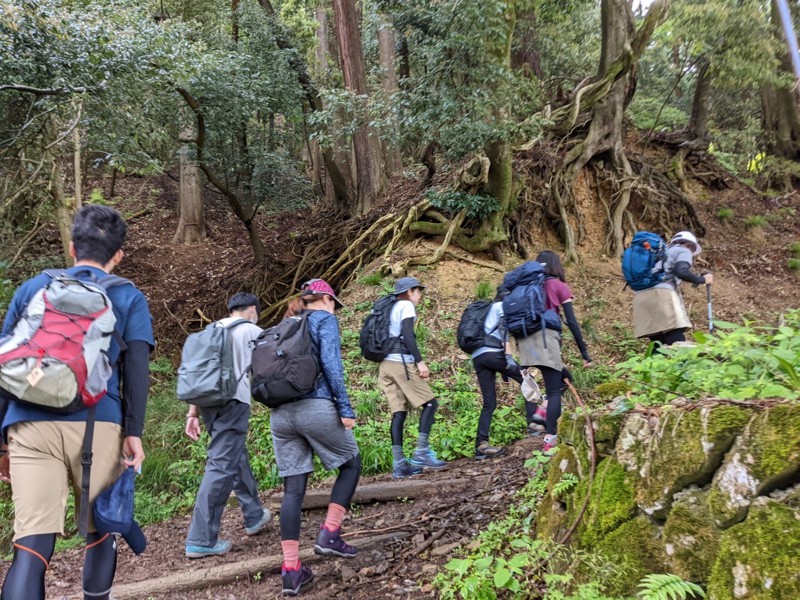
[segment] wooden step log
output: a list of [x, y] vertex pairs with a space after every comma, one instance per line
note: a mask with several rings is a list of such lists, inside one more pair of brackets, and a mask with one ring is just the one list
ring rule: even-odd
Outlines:
[[[216, 587], [255, 576], [260, 573], [264, 575], [279, 574], [283, 560], [282, 555], [269, 555], [246, 560], [222, 564], [216, 566], [173, 573], [166, 576], [113, 586], [112, 593], [113, 600], [128, 600], [148, 598], [154, 594], [172, 594], [194, 590]], [[390, 541], [406, 538], [412, 534], [407, 530], [388, 533], [356, 539], [347, 541], [362, 551]], [[313, 564], [322, 557], [315, 555], [312, 548], [300, 550], [300, 559], [305, 563]]]
[[[455, 489], [470, 486], [476, 489], [486, 484], [488, 476], [480, 477], [436, 480], [410, 479], [383, 481], [358, 486], [350, 504], [369, 504], [375, 502], [390, 502], [402, 499], [413, 499], [430, 495], [440, 494], [445, 490]], [[303, 510], [321, 509], [326, 508], [330, 501], [331, 488], [326, 488], [307, 490], [303, 504]], [[279, 510], [283, 494], [279, 493], [268, 498], [269, 508]]]

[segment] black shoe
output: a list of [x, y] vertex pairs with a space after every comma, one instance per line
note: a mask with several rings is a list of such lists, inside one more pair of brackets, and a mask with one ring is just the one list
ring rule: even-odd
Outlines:
[[299, 562], [295, 569], [287, 569], [285, 565], [282, 566], [282, 588], [283, 595], [292, 596], [297, 596], [300, 592], [301, 587], [313, 580], [314, 575], [310, 568]]

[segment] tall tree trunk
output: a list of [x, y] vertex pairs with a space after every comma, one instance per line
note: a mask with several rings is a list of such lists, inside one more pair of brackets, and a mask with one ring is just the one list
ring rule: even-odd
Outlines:
[[[800, 96], [799, 83], [793, 72], [791, 57], [786, 49], [786, 42], [781, 25], [779, 10], [776, 0], [772, 0], [772, 19], [774, 32], [779, 41], [781, 50], [779, 54], [781, 75], [791, 74], [792, 83], [780, 85], [767, 84], [763, 86], [761, 95], [762, 111], [762, 126], [767, 134], [769, 153], [791, 161], [800, 159]], [[791, 178], [787, 175], [783, 184], [785, 189], [791, 188]]]
[[[379, 60], [383, 73], [382, 87], [387, 105], [391, 105], [392, 96], [398, 92], [398, 81], [395, 63], [396, 47], [394, 30], [389, 22], [383, 22], [378, 28], [379, 54]], [[402, 158], [397, 146], [388, 141], [382, 141], [386, 174], [392, 174], [402, 170]]]
[[709, 59], [703, 59], [699, 65], [696, 84], [693, 98], [692, 111], [689, 126], [689, 134], [692, 139], [699, 139], [704, 140], [708, 138], [708, 122], [710, 109], [711, 93], [711, 78], [709, 73], [710, 63]]
[[69, 199], [65, 197], [64, 190], [64, 179], [57, 156], [51, 155], [52, 160], [49, 193], [56, 208], [56, 215], [66, 267], [73, 266], [73, 260], [69, 252], [69, 248], [71, 240], [72, 207]]
[[[188, 143], [184, 142], [179, 152], [180, 183], [179, 188], [179, 222], [175, 233], [172, 239], [172, 243], [189, 245], [201, 242], [207, 235], [200, 170], [192, 156]], [[193, 128], [188, 128], [183, 134], [186, 139], [194, 139], [194, 133]]]
[[[353, 0], [333, 0], [333, 9], [342, 66], [344, 82], [347, 89], [360, 96], [367, 95], [365, 62], [361, 42], [357, 11]], [[365, 122], [358, 126], [353, 134], [353, 145], [357, 175], [356, 201], [351, 214], [358, 215], [366, 214], [372, 206], [373, 202], [382, 190], [384, 183], [380, 145], [378, 140]]]
[[74, 154], [74, 188], [75, 206], [76, 210], [81, 208], [82, 204], [82, 170], [81, 149], [80, 130], [78, 126], [76, 126], [73, 132]]

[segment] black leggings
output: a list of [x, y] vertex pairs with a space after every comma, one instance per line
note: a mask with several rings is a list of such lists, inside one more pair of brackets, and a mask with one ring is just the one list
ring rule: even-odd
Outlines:
[[483, 399], [483, 407], [479, 418], [476, 439], [476, 447], [482, 442], [488, 442], [492, 418], [497, 405], [496, 386], [496, 374], [499, 373], [508, 377], [521, 384], [522, 378], [519, 366], [509, 367], [504, 352], [486, 352], [473, 358], [473, 363]]
[[685, 335], [686, 328], [680, 328], [649, 336], [648, 336], [652, 342], [658, 342], [665, 346], [669, 346], [677, 342], [685, 341]]
[[[390, 430], [392, 445], [399, 446], [403, 446], [403, 434], [405, 419], [406, 421], [407, 411], [397, 411], [392, 414]], [[423, 405], [423, 409], [420, 416], [419, 429], [420, 433], [427, 434], [431, 431], [438, 405], [438, 401], [434, 398]]]
[[543, 366], [538, 367], [542, 374], [544, 381], [547, 398], [546, 433], [554, 436], [557, 432], [557, 426], [562, 410], [562, 404], [561, 399], [563, 383], [562, 376], [562, 371]]
[[[40, 534], [20, 538], [15, 542], [14, 557], [2, 587], [2, 600], [44, 600], [45, 595], [44, 577], [48, 562], [52, 556], [55, 544], [55, 534]], [[87, 548], [84, 561], [83, 579], [84, 600], [108, 600], [116, 569], [117, 556], [115, 536], [92, 533], [87, 537]]]
[[[309, 473], [284, 477], [284, 495], [282, 501], [280, 513], [280, 526], [281, 540], [299, 540], [300, 536], [302, 505], [306, 490]], [[333, 487], [330, 502], [344, 507], [348, 507], [355, 491], [361, 473], [361, 462], [360, 453], [339, 467], [339, 473]]]

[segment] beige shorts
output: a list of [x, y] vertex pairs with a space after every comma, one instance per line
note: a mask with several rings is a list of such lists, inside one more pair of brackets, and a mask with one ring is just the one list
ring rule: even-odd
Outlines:
[[[12, 497], [15, 511], [14, 540], [31, 535], [57, 533], [64, 533], [66, 506], [70, 484], [75, 495], [75, 510], [76, 524], [80, 509], [81, 465], [80, 458], [85, 427], [85, 422], [39, 421], [16, 423], [9, 428], [8, 435]], [[90, 479], [90, 502], [117, 479], [124, 469], [121, 461], [123, 436], [120, 425], [106, 422], [96, 422], [93, 440], [93, 460]], [[89, 515], [89, 532], [96, 531], [90, 510]]]
[[[413, 408], [418, 408], [436, 397], [427, 382], [421, 377], [417, 365], [413, 363], [405, 363], [405, 369], [402, 362], [384, 360], [379, 365], [379, 382], [388, 400], [390, 409], [392, 413], [408, 410], [409, 405]], [[408, 378], [406, 374], [406, 368], [408, 372]]]

